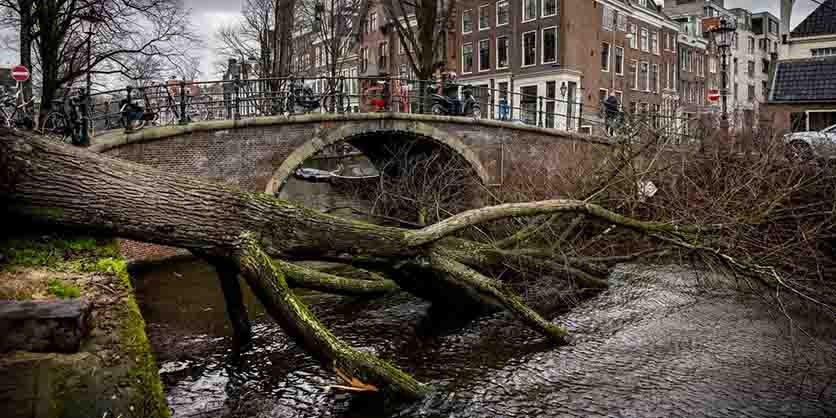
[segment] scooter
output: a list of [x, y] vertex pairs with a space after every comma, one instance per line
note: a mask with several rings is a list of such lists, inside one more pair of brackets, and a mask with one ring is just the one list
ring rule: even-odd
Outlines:
[[287, 108], [290, 113], [308, 113], [320, 107], [320, 102], [314, 93], [312, 88], [299, 81], [295, 81], [291, 86], [290, 94], [287, 99]]
[[442, 95], [435, 92], [435, 88], [430, 87], [430, 92], [432, 100], [432, 114], [437, 115], [464, 116], [476, 118], [481, 118], [481, 109], [479, 103], [472, 94], [472, 90], [470, 86], [466, 86], [462, 88], [463, 101], [450, 95]]
[[[142, 106], [134, 102], [131, 94], [132, 88], [129, 88], [127, 97], [120, 100], [120, 124], [128, 130], [137, 130], [143, 128], [147, 122], [152, 122], [156, 119], [157, 115], [155, 112], [148, 111]], [[143, 98], [147, 103], [147, 96], [143, 93]]]

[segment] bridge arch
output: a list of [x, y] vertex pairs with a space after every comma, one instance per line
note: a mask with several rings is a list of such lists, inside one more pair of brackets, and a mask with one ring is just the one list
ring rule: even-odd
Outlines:
[[295, 170], [308, 159], [321, 151], [330, 145], [346, 141], [350, 142], [362, 137], [366, 140], [373, 138], [380, 140], [391, 136], [420, 138], [448, 148], [468, 162], [483, 184], [490, 184], [490, 175], [480, 159], [472, 149], [459, 137], [451, 132], [442, 130], [428, 123], [417, 121], [390, 119], [382, 119], [378, 123], [370, 124], [359, 124], [345, 123], [335, 128], [326, 126], [292, 152], [273, 173], [265, 189], [267, 194], [278, 194], [282, 187]]

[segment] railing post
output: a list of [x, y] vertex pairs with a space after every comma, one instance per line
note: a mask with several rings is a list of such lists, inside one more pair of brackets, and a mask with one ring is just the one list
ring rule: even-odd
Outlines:
[[180, 109], [180, 117], [179, 124], [184, 125], [189, 122], [186, 113], [186, 107], [185, 80], [180, 80], [179, 84], [180, 90], [180, 101], [179, 105]]
[[233, 82], [234, 90], [234, 119], [238, 121], [241, 117], [240, 100], [240, 79], [241, 81], [240, 75], [236, 75]]
[[[132, 103], [132, 86], [128, 85], [126, 88], [126, 111], [130, 112], [130, 108]], [[119, 113], [120, 113], [119, 118], [124, 122], [124, 128], [126, 133], [131, 133], [131, 128], [130, 121], [126, 118], [125, 118], [120, 106]]]
[[539, 96], [538, 99], [538, 117], [537, 126], [539, 127], [543, 127], [543, 96]]
[[85, 88], [81, 101], [82, 123], [79, 141], [77, 145], [85, 147], [89, 145], [90, 141], [89, 134], [89, 130], [90, 124], [89, 115], [90, 91]]
[[[345, 76], [341, 74], [340, 79], [339, 102], [339, 108], [338, 113], [346, 113], [346, 107], [345, 98], [346, 94], [345, 81]], [[349, 102], [350, 104], [350, 97]]]
[[496, 88], [492, 87], [491, 87], [489, 91], [490, 91], [490, 104], [489, 106], [490, 110], [489, 114], [488, 119], [495, 119], [495, 117], [497, 110], [495, 103]]

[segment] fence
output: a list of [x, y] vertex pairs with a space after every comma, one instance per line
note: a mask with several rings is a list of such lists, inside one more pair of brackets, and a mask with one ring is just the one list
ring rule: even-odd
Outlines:
[[125, 128], [123, 113], [119, 111], [127, 101], [142, 107], [151, 125], [186, 124], [197, 121], [311, 113], [390, 112], [458, 115], [563, 130], [624, 137], [647, 136], [673, 143], [691, 142], [695, 136], [693, 119], [654, 113], [627, 114], [624, 110], [606, 115], [600, 107], [551, 96], [539, 96], [483, 87], [474, 88], [468, 85], [387, 77], [320, 77], [316, 78], [274, 78], [204, 81], [171, 80], [165, 83], [91, 94], [88, 112], [92, 130]]

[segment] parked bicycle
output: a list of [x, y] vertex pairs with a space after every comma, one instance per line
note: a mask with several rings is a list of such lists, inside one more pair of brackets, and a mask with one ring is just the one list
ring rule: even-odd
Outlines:
[[31, 130], [35, 127], [35, 120], [32, 113], [27, 109], [31, 109], [35, 99], [24, 100], [22, 92], [19, 88], [14, 95], [4, 91], [0, 97], [0, 115], [2, 118], [2, 126], [14, 129]]

